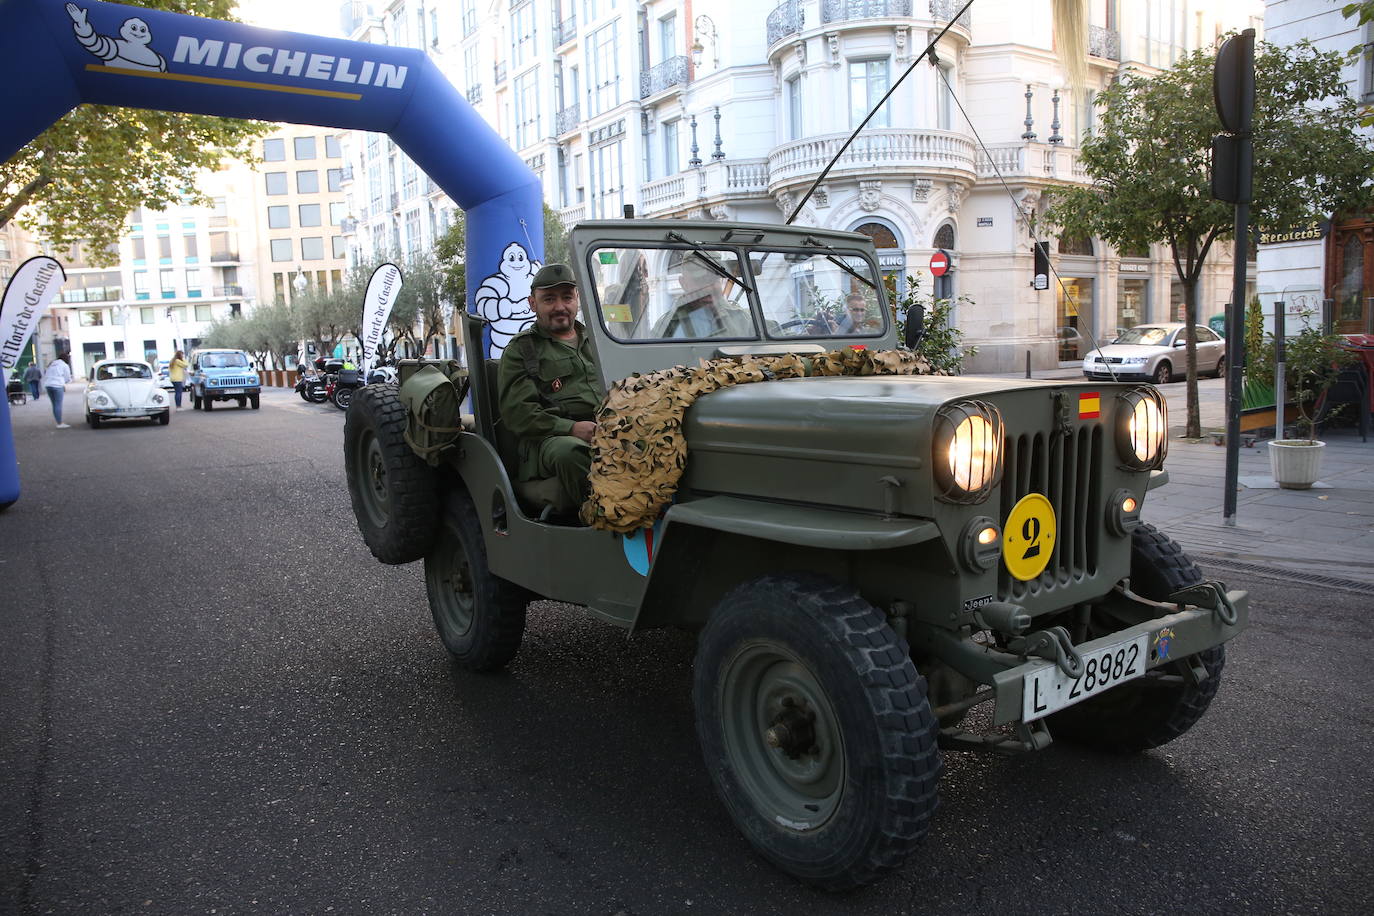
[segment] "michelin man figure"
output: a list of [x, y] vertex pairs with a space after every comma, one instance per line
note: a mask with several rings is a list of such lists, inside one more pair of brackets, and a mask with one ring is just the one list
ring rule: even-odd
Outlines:
[[478, 314], [488, 320], [491, 340], [489, 358], [499, 359], [512, 338], [533, 323], [534, 317], [528, 305], [533, 276], [541, 266], [540, 262], [531, 260], [525, 248], [517, 242], [512, 242], [503, 251], [499, 271], [485, 278], [473, 297]]
[[87, 20], [87, 11], [69, 2], [65, 7], [74, 24], [73, 29], [78, 40], [88, 51], [111, 67], [166, 72], [165, 58], [149, 47], [152, 38], [150, 30], [145, 21], [136, 17], [127, 19], [121, 27], [119, 39], [97, 34]]

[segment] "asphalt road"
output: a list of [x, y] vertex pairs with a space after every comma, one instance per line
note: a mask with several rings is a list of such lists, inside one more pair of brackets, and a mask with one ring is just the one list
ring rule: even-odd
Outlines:
[[779, 874], [752, 853], [713, 796], [694, 740], [690, 694], [693, 642], [687, 634], [655, 632], [628, 643], [621, 632], [559, 605], [535, 605], [523, 650], [507, 674], [481, 677], [452, 669], [430, 625], [419, 564], [392, 569], [373, 562], [354, 526], [342, 477], [341, 413], [282, 393], [265, 396], [261, 411], [179, 412], [168, 426], [53, 429], [44, 403], [13, 412], [25, 492], [0, 523], [0, 913], [585, 913], [608, 914], [719, 913], [1370, 913], [1374, 798], [1369, 771], [1374, 681], [1367, 595], [1251, 579], [1252, 628], [1234, 642], [1220, 695], [1197, 728], [1166, 748], [1124, 760], [1057, 745], [1031, 758], [947, 754], [941, 805], [925, 848], [885, 883], [841, 898], [814, 893]]

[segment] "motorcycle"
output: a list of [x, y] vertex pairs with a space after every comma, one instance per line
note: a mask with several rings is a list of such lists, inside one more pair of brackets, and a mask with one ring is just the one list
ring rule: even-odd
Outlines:
[[327, 377], [320, 373], [301, 373], [294, 389], [302, 399], [309, 403], [323, 403], [329, 399]]
[[342, 410], [346, 411], [351, 403], [354, 391], [364, 386], [365, 382], [360, 371], [356, 369], [341, 369], [334, 378], [329, 389], [329, 398], [335, 406]]

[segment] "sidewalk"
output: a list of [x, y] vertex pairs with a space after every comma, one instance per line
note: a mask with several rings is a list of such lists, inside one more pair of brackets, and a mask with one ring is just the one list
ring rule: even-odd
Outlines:
[[[1240, 448], [1235, 526], [1222, 524], [1226, 449], [1213, 444], [1207, 433], [1225, 430], [1224, 381], [1207, 379], [1199, 381], [1199, 406], [1204, 442], [1193, 442], [1180, 439], [1186, 415], [1186, 386], [1182, 381], [1161, 386], [1169, 407], [1171, 436], [1166, 464], [1170, 482], [1147, 495], [1141, 517], [1167, 532], [1204, 566], [1215, 565], [1220, 572], [1252, 573], [1347, 587], [1374, 587], [1374, 437], [1363, 443], [1354, 427], [1335, 429], [1323, 435], [1326, 445], [1319, 488], [1308, 490], [1282, 490], [1273, 486], [1265, 439], [1250, 448]], [[1081, 374], [1071, 370], [1053, 370], [1033, 376], [1081, 381]]]

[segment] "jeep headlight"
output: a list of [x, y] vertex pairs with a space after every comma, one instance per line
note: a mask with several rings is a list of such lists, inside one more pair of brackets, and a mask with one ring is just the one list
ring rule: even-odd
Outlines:
[[1119, 394], [1116, 415], [1116, 443], [1119, 456], [1126, 467], [1136, 470], [1154, 469], [1162, 466], [1167, 450], [1167, 409], [1163, 396], [1153, 387], [1136, 387]]
[[940, 498], [946, 502], [961, 503], [976, 503], [984, 500], [1000, 478], [1002, 467], [1003, 424], [997, 408], [985, 401], [959, 401], [941, 408], [936, 417], [933, 456], [933, 469]]

